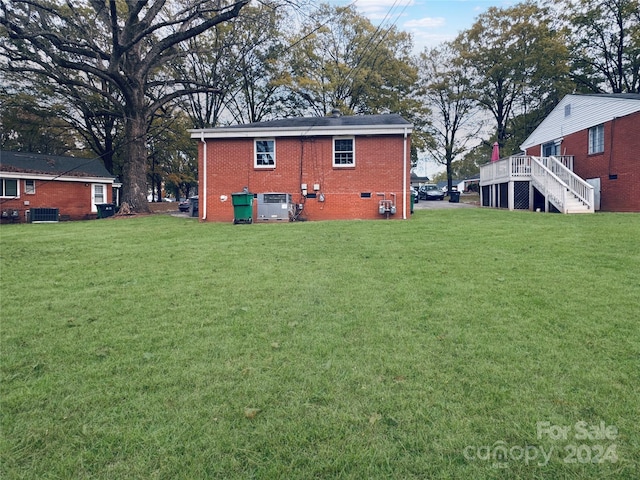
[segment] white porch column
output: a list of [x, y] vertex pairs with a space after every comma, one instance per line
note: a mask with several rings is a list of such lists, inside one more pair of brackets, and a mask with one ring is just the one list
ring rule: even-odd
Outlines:
[[510, 211], [514, 210], [514, 206], [515, 202], [514, 203], [515, 187], [515, 182], [510, 180], [508, 183], [508, 208]]

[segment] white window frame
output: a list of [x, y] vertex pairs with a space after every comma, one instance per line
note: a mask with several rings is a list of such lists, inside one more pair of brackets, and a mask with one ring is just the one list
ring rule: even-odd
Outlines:
[[25, 179], [24, 182], [24, 193], [27, 194], [32, 195], [36, 193], [36, 181], [31, 179]]
[[[258, 138], [254, 140], [254, 168], [263, 169], [272, 169], [276, 168], [276, 142], [275, 138]], [[271, 142], [273, 146], [273, 151], [258, 151], [258, 142]], [[267, 155], [272, 153], [272, 163], [261, 163], [265, 161], [259, 157], [262, 155]]]
[[[91, 211], [96, 214], [97, 210], [96, 204], [103, 204], [107, 202], [107, 185], [103, 184], [91, 184]], [[97, 192], [97, 187], [102, 187], [101, 197], [102, 195], [102, 201], [96, 202], [97, 196], [96, 190]]]
[[[351, 168], [355, 167], [356, 161], [356, 156], [355, 137], [351, 136], [346, 137], [340, 136], [342, 137], [333, 137], [333, 147], [332, 164], [334, 168]], [[352, 147], [351, 151], [342, 150], [337, 152], [336, 147], [336, 142], [343, 140], [350, 140]], [[352, 159], [351, 163], [336, 163], [336, 155], [339, 153], [350, 153]]]
[[[19, 198], [20, 196], [20, 183], [18, 179], [6, 178], [0, 178], [0, 183], [2, 183], [1, 188], [1, 192], [0, 198]], [[16, 195], [7, 195], [6, 192], [6, 182], [8, 181], [12, 181], [16, 182]]]
[[596, 126], [589, 128], [588, 133], [589, 136], [588, 140], [588, 154], [598, 154], [604, 152], [604, 123]]

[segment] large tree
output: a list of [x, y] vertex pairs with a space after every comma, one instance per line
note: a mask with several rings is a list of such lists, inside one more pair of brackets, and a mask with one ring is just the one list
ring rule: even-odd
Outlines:
[[69, 124], [60, 118], [60, 112], [64, 110], [64, 105], [49, 102], [45, 107], [41, 106], [30, 92], [20, 92], [12, 89], [9, 93], [3, 88], [0, 92], [0, 148], [4, 150], [11, 150], [53, 155], [68, 155], [79, 154], [77, 146], [79, 139], [74, 133]]
[[13, 71], [23, 73], [26, 78], [34, 75], [73, 89], [86, 96], [101, 96], [121, 116], [125, 133], [123, 178], [123, 199], [136, 211], [148, 211], [147, 196], [147, 132], [156, 113], [165, 105], [190, 92], [210, 90], [209, 86], [197, 84], [188, 78], [177, 79], [167, 76], [165, 67], [185, 53], [178, 46], [217, 25], [235, 18], [250, 0], [225, 1], [197, 0], [50, 0], [0, 0], [0, 18], [1, 32], [0, 53]]
[[448, 186], [450, 192], [454, 175], [453, 162], [466, 152], [470, 141], [475, 139], [482, 125], [475, 120], [477, 111], [470, 87], [469, 72], [464, 63], [458, 61], [457, 52], [446, 42], [438, 48], [425, 50], [420, 56], [419, 66], [421, 91], [425, 103], [432, 112], [431, 121], [426, 130], [432, 135], [425, 146], [432, 158], [446, 167]]
[[572, 77], [581, 91], [601, 93], [640, 93], [640, 0], [601, 0], [597, 2], [590, 0], [565, 0], [560, 2], [553, 2], [569, 31], [572, 66]]
[[411, 58], [412, 41], [409, 35], [398, 31], [395, 27], [377, 28], [367, 19], [358, 14], [354, 6], [336, 7], [322, 4], [300, 31], [291, 37], [289, 77], [284, 80], [291, 92], [290, 105], [303, 114], [309, 112], [319, 115], [326, 115], [336, 107], [346, 114], [403, 113], [411, 111], [417, 106], [412, 94], [417, 78], [417, 70]]
[[562, 33], [554, 28], [553, 20], [546, 9], [531, 1], [527, 1], [505, 9], [492, 7], [480, 16], [471, 28], [460, 35], [455, 43], [461, 57], [472, 73], [471, 78], [477, 101], [494, 118], [497, 140], [502, 148], [514, 133], [512, 123], [514, 118], [527, 115], [532, 111], [555, 103], [572, 88], [568, 81], [568, 53]]

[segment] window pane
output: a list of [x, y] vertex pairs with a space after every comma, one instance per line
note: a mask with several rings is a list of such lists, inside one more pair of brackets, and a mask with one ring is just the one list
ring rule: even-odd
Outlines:
[[351, 165], [354, 163], [353, 158], [353, 139], [334, 139], [334, 165]]
[[350, 139], [339, 139], [335, 140], [335, 148], [336, 152], [348, 152], [352, 151], [352, 140]]
[[547, 157], [550, 156], [557, 155], [558, 153], [558, 145], [554, 142], [550, 142], [543, 145], [543, 156]]
[[14, 179], [6, 179], [1, 182], [4, 183], [4, 191], [0, 192], [0, 196], [13, 197], [17, 197], [18, 191], [17, 184], [18, 186], [18, 181]]
[[263, 166], [271, 166], [275, 165], [275, 140], [258, 140], [255, 142], [256, 150], [256, 165]]
[[35, 180], [25, 180], [25, 193], [28, 194], [34, 194], [35, 192]]
[[103, 185], [95, 185], [94, 187], [95, 195], [95, 199], [94, 203], [99, 204], [104, 203], [104, 192]]
[[589, 129], [589, 154], [604, 152], [604, 125], [598, 125], [600, 126], [593, 127]]

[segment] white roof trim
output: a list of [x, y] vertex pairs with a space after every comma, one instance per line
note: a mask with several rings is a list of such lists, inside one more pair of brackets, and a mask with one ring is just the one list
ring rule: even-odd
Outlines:
[[105, 177], [89, 177], [63, 176], [41, 174], [37, 174], [26, 172], [12, 172], [0, 171], [0, 177], [7, 178], [52, 181], [81, 182], [79, 183], [115, 184], [115, 178]]
[[413, 125], [394, 125], [348, 126], [332, 127], [324, 126], [302, 127], [285, 127], [281, 128], [275, 127], [221, 127], [209, 129], [205, 129], [189, 130], [193, 139], [202, 139], [241, 138], [268, 137], [304, 137], [308, 136], [381, 135], [404, 135], [405, 132], [410, 133], [412, 132]]
[[[561, 139], [566, 136], [610, 121], [616, 118], [622, 117], [640, 111], [640, 100], [613, 96], [583, 95], [566, 95], [531, 134], [520, 147], [523, 150], [539, 145]], [[565, 116], [565, 105], [571, 105], [570, 115]]]

